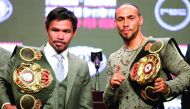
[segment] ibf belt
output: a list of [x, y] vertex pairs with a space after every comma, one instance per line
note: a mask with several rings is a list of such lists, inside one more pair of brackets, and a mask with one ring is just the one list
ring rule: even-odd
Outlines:
[[147, 102], [152, 101], [150, 102], [159, 101], [160, 99], [160, 97], [158, 93], [153, 93], [153, 89], [152, 85], [153, 85], [155, 79], [158, 77], [158, 73], [161, 67], [161, 63], [159, 55], [159, 53], [162, 49], [164, 45], [164, 42], [162, 41], [158, 41], [154, 42], [147, 42], [143, 49], [140, 52], [137, 57], [142, 57], [134, 62], [130, 71], [130, 82], [132, 86], [136, 92], [143, 100]]
[[24, 63], [20, 63], [22, 64], [14, 71], [13, 76], [13, 80], [15, 84], [19, 87], [22, 93], [34, 93], [38, 92], [43, 89], [43, 88], [48, 87], [52, 80], [52, 77], [48, 70], [46, 69], [41, 68], [41, 66], [39, 64], [35, 63], [28, 64]]
[[[53, 81], [52, 73], [48, 63], [44, 56], [43, 58], [41, 52], [41, 51], [33, 49], [34, 48], [25, 48], [19, 47], [15, 49], [14, 59], [18, 59], [17, 60], [15, 63], [16, 66], [14, 72], [13, 71], [13, 76], [14, 88], [16, 85], [17, 90], [14, 90], [15, 99], [17, 103], [21, 109], [40, 109], [40, 107], [44, 105], [48, 98], [50, 93], [53, 91], [53, 86], [54, 88], [55, 81]], [[48, 96], [43, 96], [43, 95], [47, 95]]]

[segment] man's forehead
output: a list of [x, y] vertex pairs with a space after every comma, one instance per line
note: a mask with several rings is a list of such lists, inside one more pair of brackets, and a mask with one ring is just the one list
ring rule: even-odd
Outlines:
[[123, 5], [117, 8], [116, 11], [116, 16], [127, 16], [134, 15], [138, 15], [138, 9], [135, 7], [131, 5], [125, 4], [127, 5]]
[[135, 12], [136, 11], [137, 12], [138, 11], [137, 8], [131, 5], [123, 5], [121, 6], [116, 9], [116, 13], [122, 11], [131, 11]]

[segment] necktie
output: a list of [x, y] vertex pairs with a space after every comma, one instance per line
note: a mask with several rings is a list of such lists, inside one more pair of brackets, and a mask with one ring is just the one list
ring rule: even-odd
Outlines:
[[64, 71], [63, 60], [63, 56], [60, 54], [56, 54], [55, 56], [57, 59], [58, 60], [55, 68], [55, 73], [56, 77], [59, 82], [63, 81], [64, 77]]

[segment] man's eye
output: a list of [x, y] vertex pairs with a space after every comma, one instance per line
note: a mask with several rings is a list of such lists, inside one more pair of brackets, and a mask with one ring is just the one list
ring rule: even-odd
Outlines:
[[123, 21], [123, 18], [118, 18], [115, 20], [119, 21]]
[[52, 29], [52, 31], [56, 32], [60, 31], [57, 29]]
[[64, 33], [70, 33], [72, 31], [68, 30], [63, 30]]
[[131, 20], [135, 18], [133, 17], [128, 18], [131, 19]]

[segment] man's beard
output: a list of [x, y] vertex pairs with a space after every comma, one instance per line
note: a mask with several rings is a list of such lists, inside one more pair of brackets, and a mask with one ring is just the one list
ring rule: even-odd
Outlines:
[[57, 46], [53, 46], [54, 50], [59, 54], [63, 52], [64, 50], [68, 48], [68, 46], [67, 46], [64, 48]]
[[124, 42], [129, 42], [135, 38], [137, 36], [138, 30], [134, 32], [132, 31], [130, 32], [132, 32], [131, 36], [125, 37], [121, 34], [123, 33], [119, 33], [122, 38]]

